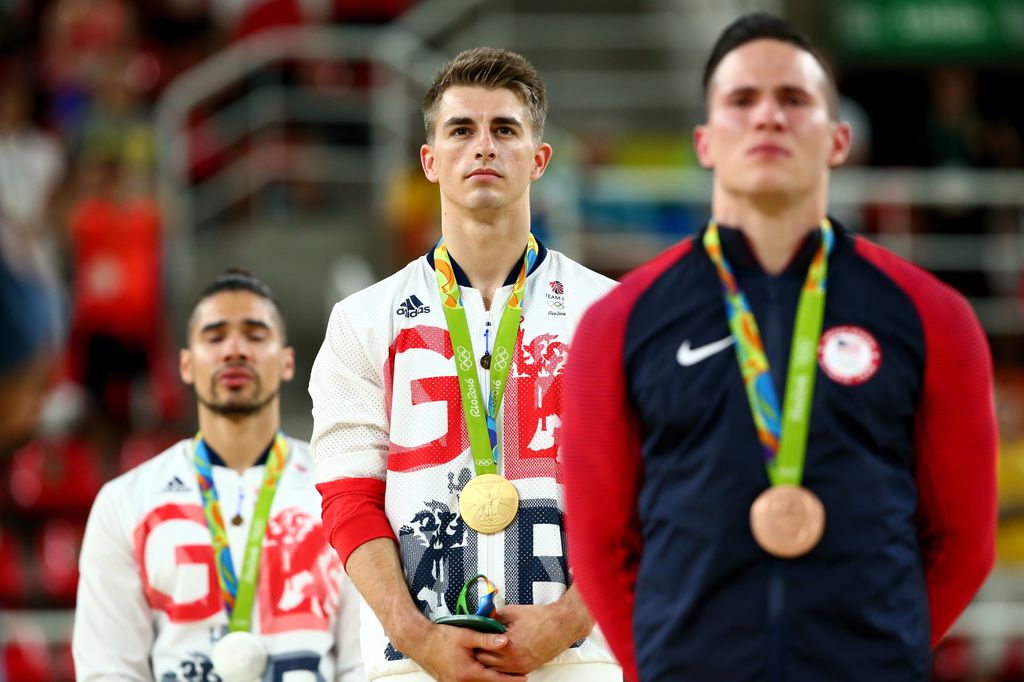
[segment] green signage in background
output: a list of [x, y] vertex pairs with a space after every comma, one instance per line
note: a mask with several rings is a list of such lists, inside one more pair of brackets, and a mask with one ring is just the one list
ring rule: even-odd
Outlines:
[[920, 60], [1001, 60], [1024, 57], [1024, 0], [832, 0], [831, 27], [834, 47], [845, 57], [873, 59], [880, 58], [913, 62]]

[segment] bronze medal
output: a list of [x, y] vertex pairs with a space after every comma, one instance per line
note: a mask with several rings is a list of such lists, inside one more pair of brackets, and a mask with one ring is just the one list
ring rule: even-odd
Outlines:
[[808, 552], [816, 546], [823, 533], [825, 522], [825, 508], [816, 495], [802, 486], [775, 485], [762, 492], [756, 499], [750, 509], [750, 525], [755, 540], [762, 549], [771, 555], [782, 558], [795, 558]]
[[497, 533], [509, 525], [517, 513], [519, 499], [517, 489], [507, 480], [498, 474], [483, 474], [469, 481], [459, 495], [459, 512], [466, 523], [475, 531], [485, 534]]

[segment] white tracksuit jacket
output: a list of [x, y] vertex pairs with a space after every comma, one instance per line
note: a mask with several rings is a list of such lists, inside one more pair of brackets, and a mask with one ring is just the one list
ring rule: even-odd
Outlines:
[[[430, 257], [421, 257], [392, 276], [339, 302], [332, 312], [326, 336], [311, 373], [314, 431], [311, 441], [324, 508], [325, 531], [344, 560], [360, 544], [377, 537], [395, 537], [412, 599], [430, 619], [453, 613], [460, 587], [477, 572], [487, 575], [500, 590], [499, 600], [511, 604], [546, 604], [560, 598], [569, 583], [563, 520], [563, 488], [557, 459], [563, 375], [571, 337], [584, 311], [614, 285], [613, 281], [587, 269], [555, 251], [542, 249], [526, 283], [523, 318], [499, 418], [499, 472], [514, 483], [521, 497], [518, 514], [508, 529], [492, 535], [477, 534], [458, 515], [458, 494], [474, 474], [451, 342]], [[478, 361], [485, 351], [484, 333], [488, 322], [492, 342], [512, 286], [511, 280], [496, 292], [490, 311], [485, 310], [480, 292], [460, 282], [473, 348], [472, 361], [487, 396], [489, 374]], [[420, 667], [396, 651], [367, 607], [362, 618], [362, 655], [368, 678], [416, 671]], [[556, 658], [551, 664], [615, 661], [596, 631]]]
[[[191, 680], [213, 682], [219, 679], [209, 662], [214, 642], [226, 632], [228, 622], [215, 572], [210, 534], [206, 525], [192, 457], [192, 440], [185, 440], [107, 484], [101, 490], [90, 513], [80, 557], [80, 572], [73, 638], [74, 661], [78, 680]], [[259, 635], [271, 657], [263, 682], [279, 682], [290, 678], [289, 671], [309, 671], [301, 679], [353, 682], [364, 680], [358, 642], [358, 597], [332, 548], [323, 540], [319, 496], [314, 488], [313, 467], [307, 444], [288, 437], [290, 455], [274, 499], [262, 549], [261, 567], [253, 611], [253, 631]], [[243, 473], [215, 464], [213, 470], [236, 572], [241, 572], [243, 552], [265, 466], [253, 466]], [[244, 521], [237, 527], [229, 521], [239, 511]]]

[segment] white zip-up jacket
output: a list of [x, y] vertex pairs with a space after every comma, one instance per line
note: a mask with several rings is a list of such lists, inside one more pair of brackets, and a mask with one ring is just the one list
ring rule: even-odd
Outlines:
[[[507, 604], [545, 604], [557, 600], [570, 584], [563, 519], [563, 485], [557, 457], [563, 374], [572, 335], [584, 311], [616, 283], [543, 246], [526, 281], [522, 320], [498, 420], [499, 472], [514, 484], [520, 496], [518, 515], [504, 531], [489, 535], [471, 530], [458, 513], [458, 492], [475, 476], [453, 353], [430, 254], [415, 260], [396, 274], [336, 304], [311, 374], [314, 428], [311, 441], [324, 508], [324, 530], [344, 562], [358, 545], [381, 536], [396, 539], [410, 595], [429, 619], [454, 613], [459, 590], [468, 579], [481, 572], [493, 581]], [[485, 310], [480, 292], [472, 287], [454, 262], [463, 300], [481, 387], [489, 387], [489, 372], [482, 367], [486, 330], [492, 343], [520, 264], [495, 294], [490, 310]], [[420, 670], [390, 644], [378, 620], [364, 607], [362, 621], [363, 656], [368, 678]], [[615, 662], [598, 633], [592, 633], [548, 664]]]
[[[80, 557], [80, 573], [73, 636], [73, 653], [77, 680], [209, 680], [218, 680], [209, 660], [215, 641], [226, 633], [228, 621], [215, 571], [210, 532], [206, 524], [192, 457], [192, 441], [184, 439], [159, 455], [104, 485], [90, 512]], [[364, 679], [359, 648], [358, 595], [322, 534], [319, 497], [314, 488], [312, 460], [306, 443], [287, 438], [290, 454], [272, 505], [262, 549], [257, 592], [252, 614], [254, 629], [271, 655], [264, 682], [281, 681], [289, 671], [307, 671], [312, 680], [354, 682]], [[213, 470], [236, 572], [241, 573], [243, 551], [264, 471], [262, 463], [241, 473], [215, 463]], [[242, 517], [241, 525], [231, 523], [236, 514]]]

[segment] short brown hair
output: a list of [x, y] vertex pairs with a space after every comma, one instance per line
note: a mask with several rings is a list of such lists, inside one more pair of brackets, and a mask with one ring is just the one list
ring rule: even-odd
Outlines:
[[711, 84], [714, 74], [723, 58], [734, 50], [752, 41], [766, 39], [788, 43], [810, 54], [818, 63], [826, 77], [825, 93], [829, 114], [834, 121], [839, 119], [839, 97], [834, 75], [822, 53], [815, 48], [807, 36], [793, 24], [785, 19], [765, 12], [754, 12], [738, 18], [723, 30], [712, 49], [704, 69], [702, 81], [706, 108]]
[[547, 93], [543, 82], [533, 65], [522, 55], [505, 49], [486, 47], [480, 47], [461, 52], [440, 69], [424, 98], [422, 108], [427, 142], [433, 142], [440, 100], [447, 89], [454, 86], [478, 86], [490, 89], [506, 88], [512, 91], [525, 105], [534, 140], [539, 142], [542, 138], [548, 107]]

